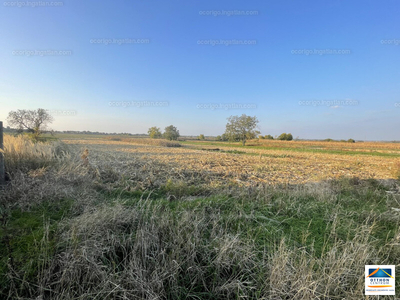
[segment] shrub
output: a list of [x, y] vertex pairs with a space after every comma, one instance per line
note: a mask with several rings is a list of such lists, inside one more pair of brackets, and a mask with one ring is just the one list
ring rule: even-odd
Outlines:
[[351, 143], [355, 143], [355, 140], [353, 139], [348, 139], [347, 142]]

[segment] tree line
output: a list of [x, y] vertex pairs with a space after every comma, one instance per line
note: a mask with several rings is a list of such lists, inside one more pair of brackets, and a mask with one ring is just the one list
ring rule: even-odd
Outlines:
[[[36, 141], [42, 133], [48, 131], [48, 125], [54, 121], [53, 117], [44, 109], [40, 108], [36, 110], [19, 110], [9, 112], [7, 120], [10, 125], [16, 127], [16, 133], [28, 132]], [[244, 147], [247, 140], [258, 138], [263, 139], [274, 139], [271, 135], [259, 136], [260, 132], [257, 129], [259, 121], [256, 116], [248, 116], [243, 114], [240, 116], [230, 116], [226, 125], [225, 131], [221, 136], [217, 136], [217, 140], [224, 141], [241, 142]], [[175, 126], [171, 125], [166, 127], [165, 128], [163, 133], [159, 127], [154, 126], [148, 129], [148, 136], [155, 139], [162, 138], [169, 140], [177, 140], [180, 136], [179, 130]], [[293, 137], [291, 133], [283, 133], [276, 139], [281, 140], [293, 140]], [[206, 138], [201, 133], [198, 139], [203, 140]], [[82, 132], [86, 134], [90, 132]], [[98, 135], [102, 133], [94, 133]], [[11, 131], [12, 129], [8, 127]]]

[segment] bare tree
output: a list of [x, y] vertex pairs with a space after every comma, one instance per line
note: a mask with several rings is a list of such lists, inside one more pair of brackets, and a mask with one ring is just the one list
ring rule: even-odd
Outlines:
[[45, 109], [40, 108], [36, 110], [21, 110], [13, 111], [9, 112], [7, 120], [9, 125], [14, 126], [21, 132], [25, 130], [33, 134], [33, 138], [37, 140], [42, 133], [46, 131], [48, 124], [52, 123], [54, 119]]

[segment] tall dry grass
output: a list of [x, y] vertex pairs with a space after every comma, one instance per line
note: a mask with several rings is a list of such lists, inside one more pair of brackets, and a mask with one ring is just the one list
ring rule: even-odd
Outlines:
[[[210, 179], [201, 181], [208, 173], [199, 169], [198, 173], [186, 173], [168, 164], [163, 164], [138, 156], [106, 155], [94, 147], [85, 152], [86, 164], [81, 157], [83, 148], [66, 149], [62, 144], [36, 144], [13, 137], [7, 147], [10, 172], [14, 174], [13, 184], [4, 191], [0, 191], [0, 254], [0, 298], [9, 299], [276, 299], [362, 299], [364, 264], [395, 264], [400, 252], [396, 238], [399, 234], [400, 216], [386, 208], [386, 187], [375, 181], [347, 180], [285, 187], [264, 185], [221, 189], [212, 188]], [[196, 195], [200, 183], [209, 184], [209, 196]]]
[[163, 139], [140, 138], [139, 138], [126, 138], [121, 140], [127, 142], [134, 144], [139, 144], [156, 146], [169, 147], [181, 147], [182, 145], [177, 141], [171, 141]]
[[60, 142], [46, 143], [38, 142], [34, 142], [30, 139], [21, 135], [18, 136], [6, 135], [4, 137], [4, 152], [6, 172], [13, 174], [17, 171], [21, 171], [25, 172], [41, 168], [45, 168], [56, 163], [58, 159], [68, 151], [65, 145]]

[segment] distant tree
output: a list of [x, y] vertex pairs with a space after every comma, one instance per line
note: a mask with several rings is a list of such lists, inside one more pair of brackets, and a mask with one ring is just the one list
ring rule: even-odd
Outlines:
[[271, 135], [265, 135], [264, 138], [267, 139], [273, 140], [275, 138]]
[[148, 133], [149, 137], [152, 138], [161, 138], [162, 136], [162, 134], [160, 128], [154, 126], [154, 127], [149, 128]]
[[180, 136], [179, 132], [175, 126], [171, 125], [167, 127], [166, 127], [163, 135], [165, 139], [170, 140], [177, 140], [179, 137]]
[[17, 127], [18, 131], [22, 133], [24, 129], [33, 135], [31, 136], [36, 140], [38, 140], [39, 136], [47, 130], [48, 124], [52, 123], [54, 119], [45, 109], [40, 108], [36, 110], [24, 110], [10, 111], [7, 118], [7, 122], [11, 125]]
[[355, 140], [354, 139], [350, 139], [346, 142], [353, 143], [355, 143]]
[[293, 140], [293, 137], [291, 133], [282, 133], [278, 138], [278, 140], [285, 140], [289, 141]]
[[255, 130], [259, 121], [257, 119], [255, 116], [253, 117], [243, 114], [240, 116], [230, 116], [228, 119], [228, 123], [226, 124], [226, 128], [225, 133], [230, 141], [241, 141], [244, 147], [247, 140], [255, 138], [260, 131]]
[[266, 138], [262, 135], [259, 135], [258, 138], [260, 139], [264, 139]]
[[328, 138], [323, 141], [329, 142], [333, 142], [334, 140], [330, 138]]
[[225, 132], [223, 135], [222, 133], [221, 140], [224, 141], [228, 141], [229, 139], [229, 138]]
[[278, 140], [286, 140], [287, 138], [287, 134], [285, 133], [281, 133], [283, 134], [279, 135]]
[[198, 138], [200, 140], [205, 140], [205, 138], [204, 134], [200, 134]]
[[219, 134], [216, 138], [217, 141], [221, 141], [222, 139], [222, 138]]

